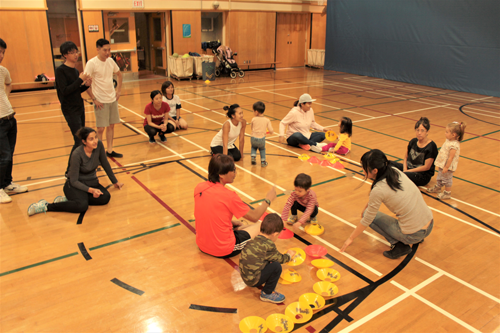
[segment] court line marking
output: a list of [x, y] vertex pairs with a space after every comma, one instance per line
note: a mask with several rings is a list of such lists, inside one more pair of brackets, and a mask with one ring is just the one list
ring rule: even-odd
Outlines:
[[[16, 117], [19, 116], [21, 116], [31, 114], [41, 113], [48, 112], [58, 111], [62, 111], [61, 108], [57, 108], [59, 109], [42, 110], [41, 111], [27, 112], [19, 113], [21, 112], [16, 111]], [[84, 106], [85, 108], [90, 107], [94, 107], [91, 105], [86, 105]]]
[[[423, 302], [434, 308], [443, 314], [448, 316], [450, 319], [454, 320], [458, 323], [465, 327], [464, 325], [469, 325], [454, 316], [453, 316], [444, 310], [440, 308], [436, 305], [428, 301], [417, 295], [414, 297], [416, 297]], [[355, 261], [356, 262], [364, 267], [368, 269], [372, 272], [380, 276], [382, 274], [361, 261], [349, 255], [349, 257], [352, 257]], [[255, 198], [253, 198], [244, 192], [235, 187], [230, 184], [227, 184], [228, 187], [231, 188], [242, 195], [246, 197], [251, 201], [255, 201]], [[317, 236], [312, 236], [315, 238], [328, 245], [337, 251], [339, 251], [339, 249], [331, 244], [325, 240]], [[200, 169], [204, 172], [206, 172], [206, 170], [200, 166], [193, 162], [188, 159], [187, 162]], [[238, 166], [240, 168], [256, 176], [261, 177], [255, 174], [254, 174], [250, 171]], [[138, 114], [132, 111], [127, 108], [124, 108], [136, 114]], [[481, 294], [485, 293], [486, 295], [487, 293], [481, 290]], [[347, 257], [348, 254], [344, 252], [343, 254]], [[176, 155], [178, 155], [182, 157], [183, 158], [181, 154], [176, 153]], [[421, 262], [425, 264], [426, 262], [422, 260], [420, 260]], [[160, 145], [167, 149], [172, 150], [162, 145]], [[270, 208], [269, 209], [269, 210], [273, 211], [277, 213], [277, 212]], [[407, 290], [409, 290], [408, 289], [402, 286], [400, 286]], [[143, 133], [144, 136], [147, 136], [147, 134]], [[337, 171], [340, 171], [333, 168], [331, 168]], [[474, 289], [477, 290], [475, 289], [480, 290], [479, 288]], [[457, 278], [458, 279], [457, 281], [461, 280]], [[277, 146], [275, 145], [273, 144], [273, 146]], [[352, 178], [356, 178], [358, 177], [354, 177]], [[395, 280], [391, 280], [391, 282], [393, 281]], [[301, 229], [303, 229], [302, 226]], [[345, 172], [340, 172], [343, 173]]]
[[[227, 184], [237, 192], [241, 194], [246, 197], [252, 201], [256, 200], [245, 193], [234, 187], [229, 184]], [[495, 297], [476, 287], [473, 289], [488, 297], [495, 300]], [[295, 155], [300, 155], [295, 152], [278, 146], [270, 142], [269, 144], [294, 154]], [[201, 116], [195, 113], [194, 114], [201, 117], [216, 123], [221, 124], [221, 123], [206, 117]], [[341, 156], [337, 155], [339, 157], [350, 161], [354, 163], [359, 165], [359, 163]], [[426, 264], [430, 267], [436, 267], [432, 265], [421, 259], [420, 259], [422, 263]], [[195, 105], [204, 109], [209, 109], [202, 106], [193, 103], [189, 103]], [[442, 212], [443, 213], [454, 219], [458, 219], [455, 217], [446, 213]], [[201, 168], [193, 162], [189, 160], [186, 160], [195, 166]], [[369, 233], [368, 235], [376, 239], [381, 239]], [[487, 232], [490, 232], [489, 230], [483, 229], [474, 225], [476, 228], [481, 229]], [[346, 173], [333, 168], [332, 169], [340, 173]], [[454, 279], [459, 282], [461, 281], [466, 282], [458, 278]], [[352, 177], [365, 182], [369, 183], [357, 177]], [[318, 238], [320, 240], [326, 244], [328, 242]], [[467, 286], [473, 286], [468, 283], [463, 284]], [[338, 252], [338, 248], [337, 248], [330, 244], [332, 248], [336, 248]], [[498, 235], [491, 232], [493, 234], [498, 237]], [[452, 276], [450, 273], [446, 273], [448, 275]], [[148, 135], [143, 133], [146, 137]], [[132, 112], [134, 111], [127, 109]], [[463, 221], [460, 218], [459, 220]], [[204, 172], [207, 172], [204, 170], [203, 168]], [[259, 177], [261, 176], [255, 175]], [[439, 212], [439, 210], [435, 210]], [[314, 236], [315, 238], [318, 236]], [[440, 270], [444, 272], [444, 270]], [[498, 302], [500, 303], [500, 299]], [[133, 112], [136, 114], [138, 113]], [[465, 221], [465, 222], [470, 223], [466, 221]]]
[[[40, 120], [53, 118], [57, 118], [64, 117], [63, 114], [59, 114], [61, 115], [47, 117], [24, 120], [17, 121], [17, 123], [27, 122], [31, 122], [36, 120]], [[92, 113], [93, 115], [94, 111], [87, 111], [86, 114], [91, 113]]]

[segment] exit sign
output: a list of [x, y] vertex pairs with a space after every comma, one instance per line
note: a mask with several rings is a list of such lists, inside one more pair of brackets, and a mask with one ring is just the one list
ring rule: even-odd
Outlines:
[[144, 0], [133, 0], [133, 8], [144, 8]]

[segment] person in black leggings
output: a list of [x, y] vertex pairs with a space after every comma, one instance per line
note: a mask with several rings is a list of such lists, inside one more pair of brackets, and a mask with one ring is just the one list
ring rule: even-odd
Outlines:
[[99, 141], [95, 129], [84, 127], [76, 132], [83, 144], [75, 149], [71, 156], [68, 177], [63, 189], [65, 197], [59, 196], [55, 198], [52, 204], [43, 199], [36, 203], [31, 204], [28, 209], [28, 215], [31, 216], [38, 213], [50, 211], [78, 213], [86, 212], [89, 205], [106, 205], [110, 200], [110, 193], [99, 182], [96, 174], [96, 170], [100, 163], [111, 181], [116, 188], [121, 189], [124, 184], [119, 182], [116, 178], [107, 159], [104, 147], [101, 141]]

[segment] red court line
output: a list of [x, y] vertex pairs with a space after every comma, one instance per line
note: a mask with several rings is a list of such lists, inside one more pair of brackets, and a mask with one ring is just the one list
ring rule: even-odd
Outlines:
[[[196, 235], [196, 229], [192, 225], [176, 212], [152, 191], [138, 179], [134, 176], [130, 177], [149, 194], [161, 205], [171, 213], [175, 217], [185, 226]], [[236, 270], [239, 271], [239, 266], [229, 258], [224, 260]], [[114, 158], [110, 158], [113, 162], [126, 171], [126, 169]]]

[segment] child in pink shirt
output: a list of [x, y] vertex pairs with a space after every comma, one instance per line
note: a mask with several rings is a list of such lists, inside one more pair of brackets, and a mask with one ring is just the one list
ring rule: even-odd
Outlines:
[[251, 122], [252, 135], [251, 140], [251, 164], [256, 166], [256, 156], [257, 150], [259, 150], [261, 159], [261, 166], [264, 167], [268, 165], [266, 160], [265, 147], [266, 130], [269, 130], [269, 134], [273, 134], [273, 129], [270, 120], [263, 115], [265, 108], [265, 104], [260, 101], [253, 104], [254, 116]]

